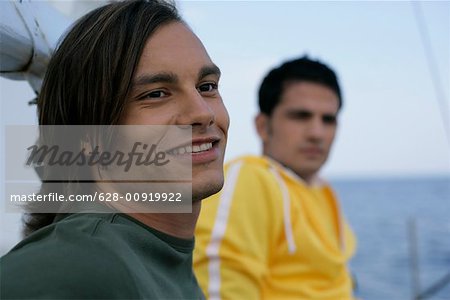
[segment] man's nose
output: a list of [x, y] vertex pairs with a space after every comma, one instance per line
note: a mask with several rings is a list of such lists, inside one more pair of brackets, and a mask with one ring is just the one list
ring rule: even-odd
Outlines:
[[190, 125], [194, 128], [198, 128], [203, 129], [207, 128], [212, 125], [215, 121], [215, 114], [207, 99], [205, 99], [196, 89], [188, 93], [183, 101], [180, 102], [181, 107], [177, 121], [178, 125]]
[[325, 131], [325, 127], [321, 118], [314, 118], [310, 120], [310, 123], [308, 129], [309, 136], [314, 139], [319, 140], [323, 138]]

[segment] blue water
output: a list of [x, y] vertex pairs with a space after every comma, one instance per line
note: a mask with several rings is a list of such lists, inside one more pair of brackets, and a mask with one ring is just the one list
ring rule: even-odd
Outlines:
[[[357, 279], [358, 285], [357, 296], [367, 300], [394, 299], [394, 300], [413, 299], [413, 290], [411, 264], [410, 245], [408, 231], [410, 220], [415, 219], [416, 229], [420, 286], [422, 291], [429, 287], [450, 272], [450, 177], [437, 178], [369, 180], [336, 180], [332, 182], [340, 198], [343, 209], [352, 227], [358, 238], [358, 248], [357, 253], [351, 263], [351, 268]], [[450, 282], [446, 287], [428, 299], [441, 300], [450, 300]]]

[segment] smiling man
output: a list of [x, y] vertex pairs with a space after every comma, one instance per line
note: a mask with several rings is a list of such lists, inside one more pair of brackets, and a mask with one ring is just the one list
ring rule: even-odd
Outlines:
[[318, 61], [303, 57], [283, 64], [270, 72], [264, 79], [259, 90], [259, 102], [260, 112], [254, 121], [263, 146], [263, 156], [248, 156], [234, 160], [227, 165], [225, 183], [222, 192], [205, 201], [196, 231], [197, 244], [194, 255], [194, 267], [200, 283], [207, 297], [211, 299], [305, 299], [320, 300], [352, 299], [352, 280], [346, 264], [355, 251], [355, 238], [340, 210], [338, 202], [330, 186], [317, 175], [327, 159], [336, 134], [339, 111], [342, 105], [341, 91], [335, 73], [327, 66]]
[[[115, 2], [95, 10], [79, 20], [67, 34], [50, 61], [38, 101], [39, 125], [118, 125], [135, 131], [133, 126], [161, 125], [189, 129], [189, 134], [172, 143], [174, 147], [165, 149], [169, 160], [189, 161], [191, 171], [192, 213], [156, 213], [123, 211], [120, 202], [109, 202], [110, 213], [92, 213], [92, 206], [78, 205], [81, 213], [30, 213], [26, 215], [26, 238], [0, 260], [0, 297], [6, 299], [202, 299], [203, 295], [192, 270], [193, 233], [203, 199], [219, 191], [223, 184], [223, 161], [229, 123], [228, 115], [218, 90], [220, 71], [210, 58], [201, 42], [182, 20], [173, 6], [163, 0]], [[120, 189], [113, 179], [102, 183], [97, 171], [89, 175], [94, 179], [92, 191], [78, 188], [84, 182], [74, 167], [67, 170], [57, 191], [51, 181], [43, 180], [40, 195], [56, 193], [67, 196], [71, 193], [117, 193]], [[77, 140], [75, 136], [65, 136], [64, 140], [73, 141], [75, 145], [86, 145], [84, 140]], [[141, 168], [137, 174], [158, 175], [149, 173], [149, 168]], [[42, 174], [48, 176], [52, 171], [44, 164]], [[147, 195], [153, 192], [152, 185], [144, 186]], [[107, 205], [98, 202], [96, 208]], [[146, 181], [147, 177], [137, 178]]]

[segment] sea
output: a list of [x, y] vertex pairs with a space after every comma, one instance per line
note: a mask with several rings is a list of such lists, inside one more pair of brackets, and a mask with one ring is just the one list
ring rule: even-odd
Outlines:
[[[330, 180], [340, 199], [342, 208], [358, 239], [358, 248], [350, 266], [357, 283], [356, 294], [359, 298], [369, 300], [386, 300], [419, 299], [418, 295], [425, 296], [421, 299], [450, 300], [450, 175], [446, 177], [409, 178]], [[440, 286], [436, 286], [440, 281]]]
[[[365, 300], [406, 300], [419, 299], [418, 295], [426, 291], [440, 281], [442, 286], [421, 299], [450, 300], [450, 173], [448, 177], [361, 179], [340, 179], [330, 180], [340, 199], [342, 208], [358, 239], [358, 246], [356, 254], [350, 264], [351, 271], [356, 279], [356, 296]], [[20, 215], [2, 214], [1, 226], [0, 255], [6, 253], [19, 239], [18, 235], [20, 222]]]

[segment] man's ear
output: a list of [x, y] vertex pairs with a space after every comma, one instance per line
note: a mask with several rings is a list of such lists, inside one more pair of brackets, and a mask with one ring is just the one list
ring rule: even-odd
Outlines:
[[264, 144], [268, 141], [270, 133], [270, 121], [269, 116], [263, 113], [259, 113], [255, 118], [255, 124], [257, 132]]

